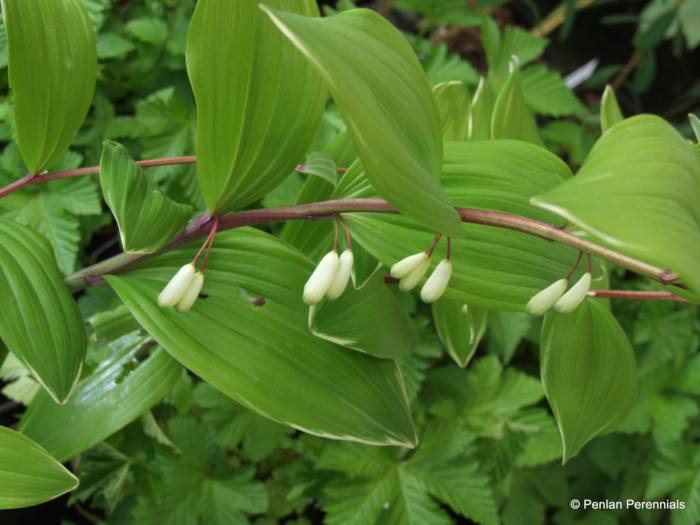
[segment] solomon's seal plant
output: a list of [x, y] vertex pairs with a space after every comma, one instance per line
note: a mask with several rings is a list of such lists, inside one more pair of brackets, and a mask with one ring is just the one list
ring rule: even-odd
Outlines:
[[[536, 493], [545, 477], [555, 487], [565, 468], [550, 463], [591, 456], [602, 465], [614, 454], [598, 447], [614, 432], [651, 432], [665, 447], [663, 469], [677, 469], [698, 459], [679, 444], [680, 433], [656, 426], [665, 383], [639, 389], [639, 378], [664, 362], [684, 362], [684, 352], [639, 356], [632, 345], [655, 341], [624, 314], [644, 300], [688, 318], [682, 345], [696, 340], [696, 309], [700, 301], [700, 158], [698, 146], [661, 117], [644, 114], [624, 118], [612, 89], [606, 90], [587, 152], [562, 158], [537, 116], [590, 115], [557, 73], [534, 61], [548, 42], [519, 29], [500, 29], [486, 11], [474, 9], [489, 68], [483, 76], [450, 66], [445, 47], [418, 37], [411, 41], [378, 12], [355, 7], [322, 15], [312, 0], [203, 0], [173, 8], [188, 35], [165, 45], [169, 33], [157, 16], [126, 23], [140, 47], [94, 32], [100, 18], [81, 0], [2, 0], [12, 101], [2, 104], [3, 130], [13, 138], [0, 162], [14, 168], [0, 198], [0, 372], [25, 386], [16, 397], [28, 407], [15, 428], [0, 427], [0, 509], [34, 505], [69, 492], [76, 502], [106, 494], [106, 514], [121, 506], [138, 523], [170, 522], [186, 507], [192, 523], [247, 523], [247, 516], [269, 512], [274, 522], [317, 500], [334, 523], [447, 523], [449, 511], [487, 525], [499, 522], [499, 505], [510, 523], [518, 523], [518, 500], [495, 494]], [[102, 62], [146, 49], [157, 44], [182, 81], [139, 102], [135, 118], [117, 117], [96, 84], [119, 72]], [[698, 361], [675, 369], [684, 392], [678, 421], [695, 415]], [[539, 380], [508, 365], [524, 340], [539, 345]], [[263, 487], [252, 464], [279, 452], [282, 469]], [[110, 237], [89, 259], [82, 257], [80, 237], [100, 239]], [[681, 489], [657, 483], [649, 493], [657, 497]], [[135, 474], [144, 456], [155, 468]], [[100, 165], [85, 167], [77, 148]], [[136, 488], [146, 478], [154, 493]]]

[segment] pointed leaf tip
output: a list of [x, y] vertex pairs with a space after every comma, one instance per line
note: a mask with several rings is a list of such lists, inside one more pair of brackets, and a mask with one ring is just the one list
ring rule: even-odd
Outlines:
[[292, 42], [318, 71], [329, 89], [348, 127], [348, 131], [369, 178], [377, 193], [391, 203], [402, 213], [438, 232], [454, 237], [463, 237], [464, 233], [459, 216], [447, 199], [440, 184], [442, 153], [442, 135], [440, 121], [428, 81], [414, 52], [401, 33], [379, 14], [369, 9], [356, 9], [320, 19], [274, 10], [266, 11], [280, 31]]
[[604, 307], [593, 299], [588, 299], [570, 315], [548, 314], [543, 325], [541, 336], [541, 377], [547, 398], [557, 421], [562, 439], [564, 464], [576, 455], [586, 443], [595, 437], [611, 431], [624, 421], [636, 400], [637, 390], [637, 368], [634, 352], [628, 339], [615, 317]]

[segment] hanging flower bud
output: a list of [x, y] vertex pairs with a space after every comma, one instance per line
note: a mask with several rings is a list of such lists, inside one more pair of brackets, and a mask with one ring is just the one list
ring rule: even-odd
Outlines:
[[342, 295], [346, 288], [350, 279], [354, 261], [354, 257], [351, 250], [346, 250], [340, 255], [338, 268], [334, 278], [330, 285], [326, 294], [326, 298], [330, 300], [334, 300], [338, 298]]
[[183, 313], [189, 311], [199, 296], [204, 282], [204, 274], [200, 271], [195, 274], [189, 287], [185, 292], [176, 306], [177, 310]]
[[425, 275], [430, 265], [430, 257], [426, 255], [424, 259], [420, 260], [414, 269], [404, 277], [400, 278], [399, 289], [403, 291], [410, 291], [417, 286], [420, 281]]
[[448, 259], [444, 259], [438, 264], [433, 272], [421, 289], [421, 299], [426, 303], [432, 303], [438, 300], [444, 293], [452, 274], [452, 262]]
[[526, 311], [530, 314], [536, 316], [540, 316], [547, 312], [562, 295], [566, 290], [568, 283], [568, 279], [560, 279], [539, 292], [530, 299], [526, 306]]
[[338, 270], [339, 262], [339, 258], [337, 253], [334, 249], [323, 257], [308, 280], [304, 288], [303, 297], [304, 302], [309, 305], [314, 305], [319, 303], [325, 296]]
[[158, 296], [158, 303], [160, 307], [168, 308], [176, 305], [182, 298], [185, 293], [189, 288], [193, 280], [195, 273], [195, 268], [193, 264], [187, 264], [182, 267], [169, 282]]
[[587, 271], [579, 280], [576, 284], [569, 289], [554, 305], [556, 311], [561, 314], [568, 314], [577, 308], [584, 300], [591, 286], [591, 274]]
[[391, 276], [398, 279], [402, 279], [406, 277], [431, 258], [429, 256], [425, 251], [417, 254], [409, 256], [399, 261], [392, 266], [390, 272]]

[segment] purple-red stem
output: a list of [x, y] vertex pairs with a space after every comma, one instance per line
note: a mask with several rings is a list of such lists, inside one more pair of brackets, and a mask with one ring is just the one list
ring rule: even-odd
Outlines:
[[[99, 173], [101, 166], [91, 166], [47, 174], [37, 174], [39, 175], [28, 174], [14, 182], [0, 189], [0, 198], [4, 197], [25, 187], [50, 181], [89, 175]], [[142, 167], [153, 167], [196, 163], [196, 157], [192, 156], [183, 156], [167, 158], [136, 161]]]

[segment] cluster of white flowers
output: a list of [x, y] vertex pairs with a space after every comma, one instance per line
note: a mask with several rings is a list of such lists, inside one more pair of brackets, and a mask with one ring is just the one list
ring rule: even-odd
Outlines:
[[[403, 291], [409, 291], [415, 288], [425, 275], [429, 269], [431, 258], [427, 252], [422, 252], [405, 258], [393, 265], [390, 271], [392, 277], [399, 279], [399, 288]], [[427, 303], [432, 303], [436, 301], [444, 294], [452, 274], [452, 264], [450, 259], [443, 259], [436, 267], [421, 289], [421, 299]]]
[[559, 314], [567, 314], [573, 311], [582, 303], [591, 287], [591, 272], [586, 272], [567, 292], [568, 283], [568, 279], [561, 279], [555, 282], [532, 297], [526, 306], [526, 311], [532, 315], [539, 316], [543, 315], [553, 307]]
[[353, 254], [351, 250], [347, 248], [339, 257], [336, 250], [334, 249], [323, 257], [308, 280], [304, 288], [303, 295], [304, 302], [309, 305], [314, 305], [319, 303], [325, 298], [330, 300], [334, 300], [340, 297], [346, 289], [351, 276], [354, 260]]
[[160, 307], [167, 308], [175, 306], [177, 310], [184, 313], [190, 310], [201, 292], [204, 280], [204, 276], [202, 272], [196, 272], [194, 264], [190, 263], [181, 267], [175, 275], [168, 283], [158, 297], [158, 303]]

